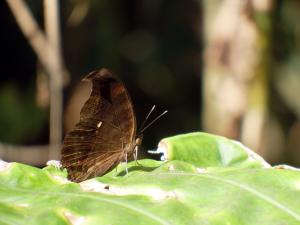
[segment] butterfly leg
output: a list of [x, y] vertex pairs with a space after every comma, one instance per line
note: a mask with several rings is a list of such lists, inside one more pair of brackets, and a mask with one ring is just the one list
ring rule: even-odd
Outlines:
[[127, 156], [127, 151], [125, 154], [125, 166], [126, 174], [128, 174], [128, 169], [127, 165], [128, 161]]
[[136, 146], [134, 152], [134, 159], [137, 166], [141, 166], [141, 164], [137, 161], [138, 151], [138, 146]]
[[124, 143], [122, 139], [122, 149], [124, 153], [125, 152], [125, 160], [124, 158], [125, 162], [125, 166], [126, 176], [128, 173], [128, 169], [127, 165], [128, 161], [128, 156], [126, 151], [123, 150], [125, 150], [125, 148]]
[[115, 168], [115, 176], [117, 176], [118, 170], [118, 164]]
[[[115, 168], [115, 173], [117, 176], [118, 170], [118, 164]], [[126, 165], [126, 172], [127, 170], [127, 155], [125, 159]], [[122, 151], [124, 151], [124, 144], [122, 140]], [[124, 163], [122, 161], [121, 160], [120, 164]], [[128, 172], [127, 171], [127, 173], [128, 173]]]

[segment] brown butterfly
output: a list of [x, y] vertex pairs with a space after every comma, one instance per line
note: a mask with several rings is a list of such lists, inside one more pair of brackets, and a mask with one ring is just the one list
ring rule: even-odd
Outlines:
[[[116, 166], [122, 161], [125, 161], [135, 153], [142, 140], [142, 132], [164, 114], [166, 111], [159, 116], [137, 133], [136, 119], [132, 103], [129, 95], [125, 87], [121, 81], [107, 69], [102, 69], [90, 73], [84, 77], [83, 81], [92, 81], [92, 87], [91, 95], [81, 110], [80, 115], [80, 121], [76, 124], [74, 129], [69, 132], [65, 137], [62, 150], [62, 159], [61, 157], [62, 166], [68, 170], [69, 179], [76, 182], [80, 182], [93, 177], [102, 175]], [[154, 108], [154, 106], [147, 116], [141, 127], [141, 129]]]

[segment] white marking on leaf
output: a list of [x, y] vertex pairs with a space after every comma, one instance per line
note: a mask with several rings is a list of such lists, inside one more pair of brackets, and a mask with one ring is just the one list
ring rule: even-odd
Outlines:
[[0, 172], [3, 171], [4, 171], [8, 170], [11, 165], [11, 163], [6, 162], [0, 159]]
[[196, 168], [197, 172], [200, 173], [205, 173], [206, 171], [206, 169], [202, 168]]
[[53, 178], [61, 184], [73, 183], [71, 181], [64, 177], [53, 175], [52, 176]]
[[167, 161], [168, 159], [167, 148], [168, 148], [166, 143], [162, 142], [159, 142], [158, 147], [156, 150], [149, 150], [148, 153], [153, 154], [162, 154], [161, 159], [161, 161]]
[[79, 217], [69, 212], [64, 212], [64, 216], [69, 220], [72, 225], [80, 225], [84, 223], [85, 218], [82, 216]]
[[94, 180], [90, 180], [90, 181], [80, 183], [81, 187], [86, 191], [91, 191], [109, 195], [122, 196], [131, 195], [135, 195], [140, 194], [151, 197], [153, 200], [157, 201], [166, 199], [171, 198], [177, 198], [175, 192], [169, 191], [165, 191], [159, 188], [153, 187], [147, 188], [143, 188], [140, 190], [137, 188], [130, 188], [118, 187], [110, 186]]
[[174, 171], [175, 169], [174, 165], [170, 165], [168, 168], [169, 171]]
[[283, 165], [278, 165], [274, 166], [274, 168], [279, 169], [292, 170], [296, 171], [300, 171], [300, 169], [298, 168], [293, 167], [288, 165], [282, 164]]
[[51, 160], [47, 161], [46, 165], [49, 166], [53, 166], [58, 169], [60, 169], [62, 166], [61, 162], [58, 160]]
[[27, 203], [18, 203], [20, 204], [16, 204], [19, 206], [25, 208], [29, 207], [29, 204]]
[[109, 186], [106, 184], [93, 179], [89, 180], [87, 180], [83, 182], [80, 183], [80, 185], [83, 191], [88, 191], [99, 192], [103, 192], [103, 190], [107, 190]]

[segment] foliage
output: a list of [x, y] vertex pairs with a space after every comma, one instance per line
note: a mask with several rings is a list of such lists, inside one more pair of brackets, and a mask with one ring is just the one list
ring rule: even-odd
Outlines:
[[8, 163], [2, 162], [0, 166], [0, 224], [7, 224], [174, 224], [273, 224], [300, 224], [300, 199], [299, 194], [300, 182], [300, 173], [297, 169], [285, 167], [271, 167], [262, 159], [250, 150], [239, 143], [222, 137], [201, 133], [192, 133], [163, 139], [159, 145], [158, 151], [164, 152], [165, 156], [168, 160], [164, 162], [146, 159], [128, 164], [128, 175], [125, 171], [126, 165], [122, 164], [106, 175], [79, 183], [72, 183], [66, 179], [66, 171], [53, 166], [41, 169], [18, 163]]

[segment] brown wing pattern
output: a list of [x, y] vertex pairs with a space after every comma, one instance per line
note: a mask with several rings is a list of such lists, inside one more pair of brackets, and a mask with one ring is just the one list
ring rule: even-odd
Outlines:
[[68, 170], [69, 178], [74, 181], [79, 182], [95, 176], [100, 176], [115, 166], [125, 158], [125, 152], [133, 153], [135, 135], [136, 131], [136, 121], [133, 108], [130, 97], [124, 85], [107, 69], [103, 69], [89, 73], [83, 80], [91, 81], [93, 85], [91, 95], [81, 110], [79, 123], [76, 124], [74, 129], [67, 134], [64, 140], [62, 151], [62, 166]]

